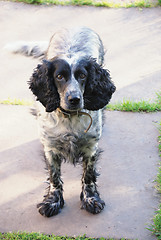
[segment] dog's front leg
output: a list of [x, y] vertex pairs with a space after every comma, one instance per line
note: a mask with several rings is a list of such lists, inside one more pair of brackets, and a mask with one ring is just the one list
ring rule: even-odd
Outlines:
[[97, 158], [98, 157], [97, 154], [92, 157], [88, 157], [84, 158], [83, 165], [82, 187], [82, 191], [80, 196], [82, 203], [81, 207], [82, 209], [86, 209], [89, 213], [90, 212], [94, 214], [100, 213], [103, 209], [105, 205], [104, 201], [100, 198], [99, 193], [97, 190], [96, 179], [98, 174], [96, 173], [95, 166]]
[[63, 183], [61, 179], [61, 160], [58, 155], [56, 155], [51, 151], [47, 151], [49, 152], [45, 152], [45, 156], [48, 170], [49, 172], [49, 176], [48, 180], [50, 180], [48, 191], [46, 195], [44, 197], [43, 202], [37, 205], [39, 211], [41, 215], [48, 217], [50, 217], [59, 213], [61, 208], [63, 208], [64, 203], [63, 194]]

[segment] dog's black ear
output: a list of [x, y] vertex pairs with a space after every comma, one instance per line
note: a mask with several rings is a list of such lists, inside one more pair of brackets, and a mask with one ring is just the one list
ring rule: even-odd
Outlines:
[[30, 79], [29, 83], [29, 87], [33, 93], [37, 98], [37, 100], [41, 102], [46, 109], [47, 112], [51, 112], [55, 110], [60, 106], [60, 100], [59, 95], [56, 88], [53, 77], [53, 66], [51, 62], [44, 60], [43, 63], [38, 65], [36, 69], [35, 69], [31, 78]]
[[110, 100], [112, 95], [115, 91], [116, 89], [112, 81], [111, 80], [110, 74], [108, 70], [103, 69], [100, 65], [96, 63], [96, 61], [92, 59], [89, 64], [88, 69], [88, 77], [87, 82], [85, 87], [84, 98], [84, 108], [90, 110], [98, 110], [106, 106]]

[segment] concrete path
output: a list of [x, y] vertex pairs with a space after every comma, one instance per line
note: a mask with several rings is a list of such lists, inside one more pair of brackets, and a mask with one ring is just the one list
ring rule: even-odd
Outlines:
[[[107, 112], [103, 137], [100, 142], [100, 146], [105, 150], [97, 167], [100, 173], [98, 183], [101, 194], [106, 203], [106, 209], [99, 215], [92, 215], [80, 209], [79, 204], [81, 169], [64, 163], [62, 172], [64, 183], [65, 207], [58, 216], [48, 219], [39, 215], [35, 206], [42, 198], [46, 184], [42, 182], [46, 179], [42, 154], [42, 147], [38, 140], [36, 120], [30, 115], [28, 107], [0, 105], [0, 180], [1, 184], [0, 193], [0, 231], [39, 231], [48, 234], [77, 236], [85, 234], [92, 237], [122, 237], [143, 240], [151, 240], [155, 239], [146, 228], [150, 223], [155, 211], [159, 204], [159, 198], [154, 187], [159, 163], [157, 136], [158, 137], [157, 122], [161, 120], [161, 113], [146, 114], [115, 112]], [[8, 42], [19, 40], [48, 40], [57, 27], [63, 26], [86, 25], [96, 30], [101, 36], [107, 50], [106, 59], [106, 67], [110, 70], [118, 90], [113, 97], [113, 102], [124, 98], [137, 99], [153, 99], [156, 91], [161, 89], [161, 71], [160, 67], [161, 57], [161, 21], [160, 8], [137, 10], [139, 9], [112, 9], [81, 7], [35, 6], [6, 2], [0, 2], [0, 30], [1, 34], [0, 43], [1, 48]], [[1, 67], [0, 92], [0, 99], [12, 97], [32, 99], [26, 83], [39, 59], [33, 59], [7, 53], [1, 49], [0, 54]]]

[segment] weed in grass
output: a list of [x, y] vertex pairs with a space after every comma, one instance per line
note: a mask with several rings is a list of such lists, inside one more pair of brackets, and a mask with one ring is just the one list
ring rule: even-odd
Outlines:
[[154, 218], [153, 219], [153, 223], [150, 227], [146, 228], [152, 232], [152, 234], [153, 234], [159, 239], [157, 240], [161, 239], [161, 204], [160, 207], [156, 212], [156, 214]]

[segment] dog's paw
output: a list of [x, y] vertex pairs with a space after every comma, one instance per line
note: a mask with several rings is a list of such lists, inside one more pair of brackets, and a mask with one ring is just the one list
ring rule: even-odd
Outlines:
[[56, 192], [51, 192], [48, 197], [45, 198], [41, 204], [40, 202], [37, 206], [38, 210], [40, 214], [47, 217], [51, 217], [58, 214], [60, 211], [62, 207], [63, 209], [64, 204], [64, 200], [62, 194], [60, 192], [54, 191]]
[[94, 214], [98, 214], [99, 213], [104, 209], [105, 203], [99, 196], [92, 196], [88, 197], [84, 196], [83, 195], [81, 192], [81, 197], [80, 197], [82, 202], [81, 203], [81, 207], [82, 209], [86, 209], [89, 212]]

